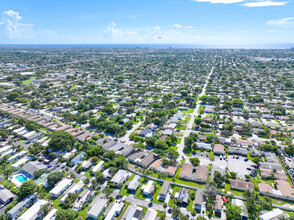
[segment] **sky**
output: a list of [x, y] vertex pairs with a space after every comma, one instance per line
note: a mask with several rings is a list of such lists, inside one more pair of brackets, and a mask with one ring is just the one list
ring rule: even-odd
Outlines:
[[217, 45], [229, 46], [240, 45], [248, 46], [257, 45], [283, 44], [294, 43], [294, 0], [0, 0], [0, 44], [172, 44]]

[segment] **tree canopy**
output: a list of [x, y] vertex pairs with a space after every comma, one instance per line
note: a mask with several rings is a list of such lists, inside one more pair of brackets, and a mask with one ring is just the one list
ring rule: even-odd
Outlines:
[[62, 131], [58, 131], [53, 134], [51, 139], [48, 144], [49, 146], [53, 151], [68, 150], [72, 149], [76, 140], [73, 135], [70, 134], [66, 132], [61, 130]]

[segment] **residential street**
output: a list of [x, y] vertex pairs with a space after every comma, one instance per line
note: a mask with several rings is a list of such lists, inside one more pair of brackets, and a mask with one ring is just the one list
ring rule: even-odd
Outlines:
[[[179, 145], [178, 146], [178, 151], [180, 155], [180, 160], [183, 156], [184, 157], [186, 162], [190, 161], [189, 160], [188, 157], [184, 154], [183, 149], [184, 151], [184, 141], [185, 137], [188, 137], [192, 130], [191, 131], [194, 121], [195, 117], [199, 116], [198, 115], [198, 111], [200, 107], [200, 103], [201, 103], [200, 99], [197, 100], [196, 106], [192, 114], [191, 113], [191, 118], [187, 125], [187, 127], [185, 131], [184, 132], [183, 136]], [[208, 76], [207, 78], [204, 86], [201, 93], [200, 92], [199, 97], [203, 96], [206, 92], [206, 88], [211, 75], [213, 73], [214, 67], [212, 67], [211, 71]]]
[[120, 141], [129, 145], [131, 145], [135, 143], [131, 140], [129, 140], [129, 136], [137, 129], [140, 127], [144, 120], [143, 118], [142, 120], [141, 120], [136, 124], [132, 126], [134, 127], [130, 130], [128, 130], [126, 134], [121, 138], [120, 137]]

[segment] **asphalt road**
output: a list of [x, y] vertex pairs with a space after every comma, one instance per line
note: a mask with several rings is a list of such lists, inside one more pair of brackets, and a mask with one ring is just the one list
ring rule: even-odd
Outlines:
[[[192, 130], [191, 131], [194, 121], [195, 117], [199, 116], [198, 115], [198, 111], [200, 107], [200, 103], [201, 103], [200, 99], [199, 99], [196, 104], [196, 106], [192, 114], [191, 113], [191, 118], [187, 125], [187, 127], [185, 131], [184, 132], [183, 136], [179, 145], [178, 146], [178, 151], [180, 155], [180, 158], [184, 157], [186, 162], [190, 161], [189, 160], [189, 158], [185, 155], [183, 151], [185, 146], [184, 145], [184, 141], [185, 137], [188, 137]], [[200, 97], [204, 95], [206, 92], [206, 88], [211, 75], [213, 73], [214, 67], [212, 67], [211, 71], [208, 76], [207, 78], [204, 86], [201, 93], [199, 95]]]
[[130, 195], [125, 198], [126, 202], [128, 202], [132, 204], [135, 204], [141, 206], [152, 208], [156, 210], [158, 210], [164, 212], [165, 212], [165, 210], [162, 205], [152, 202], [144, 200], [138, 199], [133, 197], [133, 195]]

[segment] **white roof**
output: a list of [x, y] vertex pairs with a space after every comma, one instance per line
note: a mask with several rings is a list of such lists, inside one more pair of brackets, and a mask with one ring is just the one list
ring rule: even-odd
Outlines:
[[113, 182], [117, 184], [118, 184], [126, 180], [126, 179], [129, 175], [129, 173], [127, 171], [123, 170], [120, 169], [113, 177], [111, 180], [111, 182]]
[[236, 205], [240, 207], [244, 206], [244, 204], [242, 200], [238, 199], [232, 199], [232, 204], [235, 205]]
[[54, 209], [51, 210], [46, 216], [43, 220], [53, 220], [53, 216], [57, 213], [58, 210], [54, 208]]
[[34, 135], [35, 134], [37, 133], [34, 131], [32, 131], [24, 135], [23, 136], [23, 137], [28, 138]]
[[51, 141], [49, 140], [46, 141], [41, 145], [45, 147], [49, 145], [47, 144]]
[[12, 154], [13, 154], [14, 150], [12, 149], [9, 150], [2, 154], [1, 155], [0, 157], [1, 159], [7, 155]]
[[20, 157], [27, 153], [27, 151], [21, 151], [17, 153], [11, 157], [9, 159], [10, 162], [18, 158], [19, 157]]
[[66, 198], [67, 198], [68, 194], [71, 193], [76, 194], [74, 193], [80, 192], [83, 187], [84, 187], [84, 183], [81, 181], [79, 181], [79, 182], [73, 185], [71, 189], [67, 192], [66, 193], [61, 199], [61, 203], [64, 203]]
[[66, 178], [62, 180], [48, 193], [55, 195], [59, 195], [60, 193], [61, 192], [65, 190], [68, 186], [72, 184], [73, 180], [74, 179], [68, 179]]
[[1, 154], [7, 151], [13, 147], [12, 145], [7, 145], [3, 147], [0, 149], [0, 152]]
[[22, 158], [11, 165], [12, 168], [19, 168], [22, 164], [26, 163], [29, 159], [28, 157], [24, 157]]
[[123, 208], [124, 204], [125, 203], [114, 203], [113, 206], [106, 217], [105, 218], [104, 220], [112, 220], [116, 213], [117, 212], [118, 212]]
[[89, 168], [87, 167], [91, 166], [91, 162], [89, 160], [87, 161], [83, 161], [81, 165], [83, 168]]
[[284, 213], [283, 211], [277, 208], [278, 209], [275, 209], [260, 216], [261, 220], [269, 220], [273, 219], [273, 218], [278, 216]]
[[14, 133], [17, 133], [25, 129], [25, 127], [23, 127], [13, 130]]
[[101, 160], [98, 164], [93, 167], [92, 172], [94, 172], [94, 173], [100, 170], [102, 166], [104, 163], [105, 162]]
[[149, 180], [147, 184], [144, 188], [144, 192], [146, 193], [150, 193], [150, 191], [154, 183], [152, 180]]
[[143, 219], [144, 220], [156, 220], [157, 215], [157, 211], [153, 209], [148, 209]]
[[49, 137], [45, 137], [37, 141], [38, 143], [42, 143], [46, 141], [48, 138]]
[[45, 200], [39, 200], [24, 213], [17, 219], [20, 220], [34, 220], [38, 217], [38, 213], [41, 207], [49, 202]]
[[16, 133], [19, 135], [23, 135], [29, 132], [26, 131], [28, 130], [23, 130], [19, 132]]

